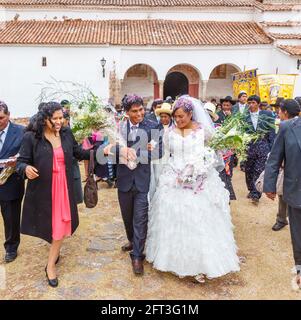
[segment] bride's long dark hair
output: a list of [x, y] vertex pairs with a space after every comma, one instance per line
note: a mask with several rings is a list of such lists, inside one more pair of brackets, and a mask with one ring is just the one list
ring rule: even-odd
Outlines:
[[45, 126], [46, 126], [46, 120], [51, 120], [51, 119], [53, 115], [56, 111], [63, 111], [62, 107], [59, 103], [55, 102], [48, 102], [37, 114], [33, 124], [29, 131], [31, 131], [35, 132], [35, 137], [38, 139], [42, 139]]

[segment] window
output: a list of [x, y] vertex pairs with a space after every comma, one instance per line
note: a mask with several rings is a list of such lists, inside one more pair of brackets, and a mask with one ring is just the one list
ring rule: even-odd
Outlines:
[[42, 57], [42, 67], [46, 67], [47, 65], [47, 58], [46, 57]]

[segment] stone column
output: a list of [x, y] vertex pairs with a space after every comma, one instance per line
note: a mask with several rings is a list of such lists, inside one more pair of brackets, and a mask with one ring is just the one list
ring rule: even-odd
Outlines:
[[164, 80], [158, 80], [159, 86], [159, 97], [162, 99], [164, 99], [164, 91], [163, 93], [164, 89]]
[[207, 92], [207, 87], [209, 80], [203, 80], [201, 81], [200, 92], [200, 97], [202, 100], [206, 100]]

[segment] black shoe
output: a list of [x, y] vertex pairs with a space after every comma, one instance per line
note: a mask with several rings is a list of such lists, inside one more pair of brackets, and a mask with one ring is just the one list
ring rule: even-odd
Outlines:
[[137, 259], [133, 259], [132, 262], [132, 266], [134, 274], [138, 276], [142, 276], [144, 272], [143, 262], [141, 260]]
[[251, 203], [255, 205], [258, 205], [259, 203], [259, 199], [257, 198], [251, 198]]
[[109, 179], [106, 181], [110, 189], [111, 188], [114, 186], [114, 181], [110, 179]]
[[277, 221], [273, 226], [272, 229], [274, 231], [278, 231], [285, 227], [287, 224], [283, 223]]
[[45, 270], [46, 275], [48, 282], [48, 284], [52, 287], [57, 287], [58, 285], [58, 278], [53, 279], [49, 279], [47, 271], [47, 267], [46, 265]]
[[8, 263], [13, 262], [17, 257], [17, 252], [14, 252], [10, 253], [6, 253], [5, 256], [5, 262]]

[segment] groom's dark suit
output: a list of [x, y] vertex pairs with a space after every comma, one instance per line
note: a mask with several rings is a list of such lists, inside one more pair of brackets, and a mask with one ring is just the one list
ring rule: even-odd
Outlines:
[[[118, 198], [125, 227], [128, 240], [133, 243], [133, 250], [130, 255], [134, 259], [144, 260], [143, 254], [147, 232], [148, 212], [148, 194], [149, 190], [151, 169], [150, 162], [152, 160], [161, 158], [163, 154], [162, 145], [162, 139], [159, 125], [149, 120], [145, 119], [138, 125], [138, 129], [135, 129], [135, 133], [132, 132], [130, 122], [124, 122], [121, 128], [121, 134], [127, 143], [127, 147], [135, 149], [139, 161], [137, 167], [133, 170], [129, 169], [126, 165], [121, 163], [120, 158], [120, 149], [118, 145], [110, 151], [116, 156], [117, 168], [117, 178]], [[147, 149], [147, 144], [153, 140], [157, 143], [154, 150], [150, 153]]]

